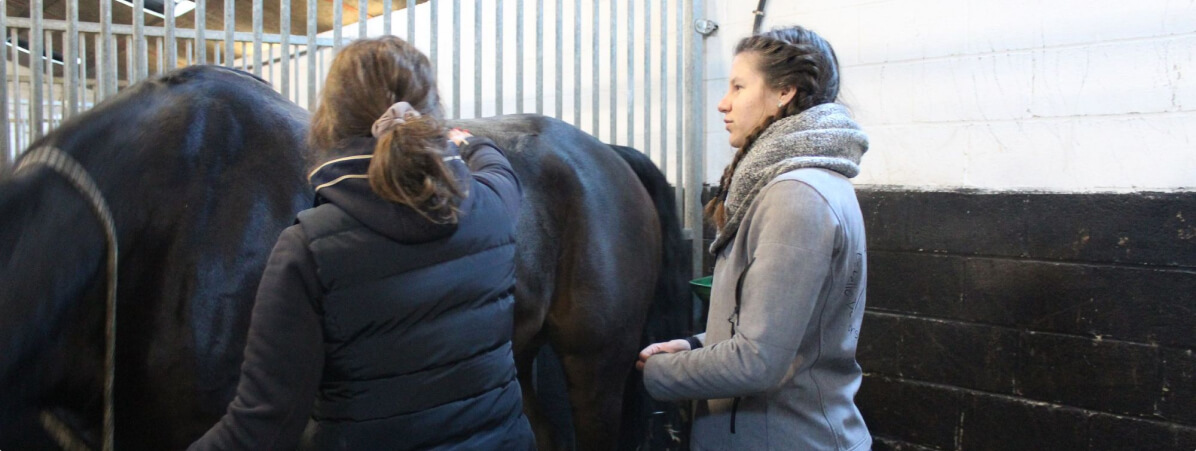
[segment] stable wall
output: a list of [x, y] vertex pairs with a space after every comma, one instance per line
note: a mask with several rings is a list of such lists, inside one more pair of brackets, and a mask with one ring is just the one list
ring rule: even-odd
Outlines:
[[[1196, 2], [1169, 0], [1118, 1], [1114, 0], [769, 0], [762, 29], [796, 23], [820, 32], [835, 48], [842, 66], [842, 101], [850, 107], [871, 137], [871, 148], [864, 158], [858, 184], [904, 186], [935, 189], [968, 188], [1072, 192], [1196, 189], [1196, 32]], [[751, 32], [755, 1], [706, 0], [706, 16], [718, 22], [721, 29], [706, 41], [707, 183], [716, 183], [731, 154], [716, 105], [725, 92], [733, 49], [737, 41]]]

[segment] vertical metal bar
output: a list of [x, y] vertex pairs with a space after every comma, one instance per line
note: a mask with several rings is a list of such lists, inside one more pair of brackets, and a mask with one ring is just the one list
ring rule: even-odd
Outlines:
[[433, 68], [433, 74], [437, 73], [438, 63], [438, 33], [439, 29], [438, 8], [439, 1], [435, 0], [430, 0], [430, 35], [431, 39], [430, 52], [431, 63]]
[[193, 61], [199, 64], [207, 64], [206, 15], [206, 0], [195, 0], [196, 4], [194, 12], [196, 37], [194, 41], [195, 45], [195, 58]]
[[406, 41], [413, 43], [415, 36], [414, 32], [415, 28], [415, 8], [416, 0], [407, 0], [406, 12], [407, 18]]
[[306, 104], [308, 110], [314, 112], [317, 104], [317, 73], [315, 69], [317, 64], [317, 53], [318, 49], [316, 44], [317, 24], [318, 0], [306, 0], [307, 21], [306, 30], [307, 43], [306, 47], [307, 63], [306, 71], [307, 75], [307, 93]]
[[75, 87], [78, 105], [75, 112], [86, 110], [87, 102], [87, 83], [88, 79], [87, 66], [88, 57], [87, 46], [87, 40], [84, 34], [79, 41], [78, 70]]
[[543, 25], [544, 5], [544, 0], [537, 0], [536, 35], [536, 98], [535, 111], [538, 115], [543, 113], [543, 86], [544, 56], [543, 47], [544, 29]]
[[[298, 58], [292, 58], [296, 64], [296, 70], [291, 71], [292, 86], [290, 99], [297, 103], [299, 102], [300, 88], [299, 89], [301, 79], [300, 74], [302, 72], [311, 72], [309, 71], [302, 71], [298, 70]], [[291, 46], [289, 55], [297, 55], [298, 51], [297, 50], [298, 46]]]
[[386, 35], [393, 35], [392, 25], [391, 14], [393, 10], [393, 5], [392, 0], [383, 0], [383, 33]]
[[166, 68], [164, 71], [160, 65], [159, 70], [161, 72], [173, 70], [178, 67], [177, 60], [177, 41], [175, 37], [175, 16], [174, 12], [175, 0], [164, 0], [164, 8], [166, 24], [165, 35], [165, 45], [166, 49], [165, 62]]
[[524, 80], [524, 10], [524, 0], [516, 0], [516, 53], [515, 59], [516, 63], [515, 88], [516, 94], [516, 112], [520, 114], [524, 113], [524, 94], [523, 90]]
[[108, 67], [107, 60], [107, 54], [104, 48], [108, 40], [100, 34], [93, 36], [94, 44], [94, 62], [96, 81], [94, 85], [93, 98], [93, 105], [100, 102], [98, 101], [104, 97], [108, 85], [107, 72]]
[[[675, 188], [674, 192], [678, 218], [684, 218], [683, 214], [685, 208], [683, 168], [686, 164], [684, 160], [684, 149], [683, 142], [685, 133], [682, 125], [685, 110], [684, 97], [686, 93], [684, 81], [684, 60], [683, 41], [687, 31], [683, 8], [684, 2], [693, 0], [676, 0], [676, 32], [674, 36], [674, 45], [677, 50], [675, 63], [676, 91], [674, 128], [675, 144], [674, 153], [675, 157], [674, 180]], [[703, 254], [694, 254], [692, 258], [696, 259]]]
[[453, 107], [452, 109], [454, 118], [461, 118], [461, 85], [460, 81], [461, 41], [462, 32], [461, 21], [461, 0], [454, 0], [453, 17], [453, 29], [454, 33], [453, 42], [453, 64], [452, 77]]
[[[16, 148], [10, 141], [9, 133], [10, 127], [8, 113], [9, 109], [8, 96], [8, 80], [7, 63], [8, 59], [7, 50], [9, 49], [8, 42], [14, 42], [12, 47], [15, 53], [16, 40], [8, 41], [7, 16], [7, 4], [0, 8], [0, 37], [5, 38], [6, 45], [0, 47], [0, 73], [6, 74], [5, 80], [0, 86], [0, 144], [0, 148], [3, 152], [3, 158], [0, 158], [0, 168], [6, 168], [10, 166], [14, 158]], [[18, 66], [14, 65], [14, 70]]]
[[[692, 275], [697, 278], [702, 272], [702, 257], [703, 247], [702, 231], [703, 227], [700, 203], [700, 191], [703, 160], [705, 152], [703, 126], [704, 93], [703, 76], [703, 65], [696, 56], [703, 54], [703, 40], [697, 38], [695, 31], [685, 29], [686, 69], [690, 82], [686, 100], [687, 104], [686, 131], [690, 152], [685, 186], [686, 192], [686, 222], [692, 233]], [[684, 12], [686, 24], [692, 24], [695, 17], [704, 17], [704, 0], [691, 0], [686, 6]]]
[[55, 127], [55, 92], [54, 87], [55, 83], [54, 70], [53, 65], [54, 45], [53, 32], [45, 30], [46, 52], [45, 65], [47, 86], [48, 88], [45, 99], [46, 105], [46, 129], [51, 129]]
[[660, 29], [660, 46], [661, 50], [659, 83], [661, 92], [660, 109], [660, 126], [661, 146], [659, 166], [661, 172], [667, 179], [668, 169], [668, 97], [668, 0], [663, 0], [660, 4]]
[[334, 33], [334, 48], [339, 49], [343, 44], [342, 28], [343, 18], [343, 0], [334, 0], [334, 17], [333, 21]]
[[555, 31], [556, 51], [554, 60], [555, 64], [555, 117], [559, 119], [563, 119], [563, 98], [564, 94], [563, 89], [563, 17], [563, 0], [557, 0], [555, 14], [556, 24]]
[[234, 35], [236, 23], [235, 12], [235, 0], [224, 0], [224, 26], [225, 30], [224, 53], [224, 65], [228, 67], [233, 67], [235, 58], [234, 39]]
[[222, 53], [221, 54], [222, 45], [216, 45], [214, 51], [213, 64], [218, 65], [223, 65], [221, 57]]
[[65, 57], [64, 63], [65, 89], [65, 115], [69, 117], [77, 113], [79, 96], [78, 89], [79, 83], [78, 72], [81, 65], [78, 58], [79, 50], [78, 17], [78, 2], [70, 1], [66, 3], [67, 15], [67, 30], [64, 41]]
[[295, 100], [290, 91], [290, 72], [291, 48], [290, 44], [291, 22], [291, 9], [290, 0], [280, 0], [280, 30], [281, 52], [281, 63], [280, 67], [281, 77], [280, 91], [284, 97], [290, 100]]
[[609, 124], [610, 130], [610, 134], [609, 139], [611, 144], [616, 143], [617, 139], [618, 105], [617, 101], [618, 87], [617, 56], [617, 37], [618, 33], [617, 22], [617, 0], [610, 0], [610, 33], [609, 37], [610, 59], [610, 79], [608, 84], [610, 91], [610, 120]]
[[634, 0], [629, 0], [627, 6], [627, 16], [628, 20], [627, 29], [627, 81], [628, 85], [626, 94], [627, 98], [627, 137], [626, 146], [635, 147], [634, 137], [635, 105], [635, 50], [634, 46], [635, 38], [635, 15]]
[[125, 87], [127, 88], [133, 85], [135, 76], [134, 57], [135, 49], [134, 51], [133, 35], [125, 35], [125, 42], [126, 66], [126, 83]]
[[[13, 67], [14, 75], [12, 78], [13, 88], [12, 90], [14, 98], [13, 103], [14, 125], [13, 129], [15, 134], [13, 138], [13, 145], [11, 151], [14, 156], [23, 149], [22, 142], [23, 128], [21, 122], [22, 117], [20, 80], [21, 66], [19, 63], [19, 55], [17, 44], [19, 41], [19, 35], [18, 30], [14, 28], [10, 32], [10, 37], [9, 41], [13, 44], [10, 48], [11, 50], [11, 62]], [[8, 128], [7, 122], [4, 127]]]
[[44, 100], [43, 96], [44, 82], [43, 78], [44, 70], [43, 66], [44, 46], [43, 9], [37, 5], [31, 8], [32, 20], [32, 27], [29, 41], [31, 45], [29, 56], [29, 65], [32, 78], [30, 88], [31, 92], [29, 122], [31, 128], [30, 139], [35, 140], [42, 136], [42, 130], [41, 123], [44, 118], [43, 104]]
[[133, 24], [135, 52], [136, 73], [136, 77], [130, 80], [140, 80], [148, 77], [148, 57], [147, 42], [144, 32], [144, 0], [133, 0], [134, 5], [133, 14]]
[[483, 65], [482, 44], [482, 33], [483, 29], [482, 18], [482, 8], [480, 2], [475, 2], [473, 6], [474, 8], [474, 28], [475, 45], [474, 66], [475, 78], [474, 113], [473, 117], [481, 117], [482, 113], [482, 69]]
[[[162, 74], [165, 72], [164, 49], [164, 39], [160, 38], [155, 39], [157, 56], [157, 62], [156, 71], [158, 74]], [[168, 3], [174, 0], [167, 0]]]
[[241, 50], [241, 70], [248, 72], [249, 70], [248, 64], [249, 59], [247, 50], [248, 42], [242, 41], [240, 42]]
[[574, 45], [574, 84], [573, 88], [574, 96], [574, 119], [573, 124], [578, 127], [581, 127], [581, 99], [582, 95], [581, 88], [582, 83], [581, 66], [582, 57], [581, 52], [581, 8], [582, 10], [581, 0], [574, 0], [574, 31], [573, 35]]
[[[264, 9], [263, 0], [253, 0], [252, 7], [253, 45], [253, 73], [260, 77], [262, 74], [262, 65], [263, 61], [262, 56], [263, 24], [263, 11]], [[242, 46], [243, 62], [244, 60], [244, 43]], [[169, 2], [174, 0], [165, 0]]]
[[98, 97], [105, 98], [116, 92], [116, 70], [117, 60], [115, 54], [115, 40], [111, 32], [112, 18], [112, 0], [100, 0], [101, 16], [101, 44], [97, 53], [97, 64], [98, 74], [103, 78], [103, 86]]
[[369, 16], [368, 15], [368, 10], [369, 4], [368, 0], [358, 0], [358, 29], [357, 38], [361, 39], [366, 37], [369, 29], [367, 28]]
[[651, 116], [652, 93], [651, 64], [651, 4], [655, 2], [644, 2], [644, 65], [643, 72], [644, 78], [643, 82], [644, 90], [644, 116], [643, 121], [644, 139], [643, 149], [640, 150], [651, 159], [651, 133], [652, 127], [650, 126]]
[[[504, 9], [502, 0], [496, 0], [495, 44], [496, 56], [496, 85], [495, 89], [496, 93], [496, 104], [495, 115], [501, 115], [504, 113], [503, 102], [504, 91], [503, 86], [503, 75], [504, 71], [503, 52], [504, 45], [503, 38], [503, 23]], [[412, 2], [415, 0], [408, 0]]]
[[593, 22], [591, 34], [592, 46], [592, 66], [591, 68], [592, 80], [591, 90], [592, 94], [592, 126], [590, 133], [596, 137], [598, 136], [600, 127], [600, 77], [599, 73], [600, 63], [600, 0], [591, 0], [593, 11]]

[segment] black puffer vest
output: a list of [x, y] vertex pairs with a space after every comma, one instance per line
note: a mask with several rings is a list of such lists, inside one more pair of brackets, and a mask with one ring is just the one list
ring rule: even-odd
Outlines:
[[[393, 214], [394, 204], [367, 202], [341, 207], [334, 200], [299, 214], [325, 293], [320, 306], [324, 321], [325, 367], [305, 445], [318, 449], [421, 449], [445, 447], [461, 449], [526, 449], [529, 433], [523, 412], [512, 352], [514, 268], [514, 221], [505, 211], [497, 194], [468, 176], [470, 202], [454, 232], [428, 241], [405, 241], [355, 219]], [[370, 208], [393, 209], [368, 217]]]

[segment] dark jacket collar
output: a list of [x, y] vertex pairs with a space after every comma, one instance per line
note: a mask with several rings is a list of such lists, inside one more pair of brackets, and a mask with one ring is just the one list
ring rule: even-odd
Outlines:
[[[408, 206], [387, 201], [376, 195], [370, 187], [367, 174], [375, 143], [374, 138], [359, 138], [346, 144], [344, 151], [336, 152], [341, 157], [325, 162], [310, 173], [309, 179], [316, 192], [316, 206], [326, 203], [334, 204], [370, 229], [389, 238], [402, 243], [419, 243], [432, 241], [450, 236], [457, 230], [457, 224], [437, 224], [430, 221]], [[461, 158], [457, 146], [448, 141], [444, 152], [444, 156], [458, 184], [466, 194], [459, 207], [462, 221], [470, 210], [472, 200], [469, 194], [473, 180], [470, 171]]]

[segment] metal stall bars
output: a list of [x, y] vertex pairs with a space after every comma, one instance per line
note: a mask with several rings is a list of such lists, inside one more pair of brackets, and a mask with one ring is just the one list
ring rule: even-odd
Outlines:
[[[128, 1], [64, 2], [48, 6], [44, 0], [33, 0], [24, 15], [0, 13], [0, 33], [6, 43], [0, 67], [6, 74], [5, 81], [0, 87], [0, 122], [7, 125], [0, 132], [0, 165], [9, 165], [23, 148], [64, 120], [144, 78], [166, 72], [180, 65], [214, 63], [242, 68], [264, 76], [263, 71], [280, 71], [275, 87], [302, 105], [308, 105], [315, 96], [316, 54], [334, 47], [333, 39], [316, 34], [317, 0], [307, 1], [310, 35], [306, 45], [291, 46], [290, 21], [281, 20], [277, 34], [264, 31], [261, 23], [265, 13], [261, 0], [253, 0], [252, 32], [236, 32], [236, 15], [233, 7], [215, 14], [226, 19], [219, 29], [208, 29], [207, 13], [210, 2], [217, 7], [236, 6], [234, 1], [178, 0], [162, 2], [160, 8], [147, 9], [145, 0]], [[310, 72], [308, 96], [290, 95], [290, 80], [302, 80], [300, 72]], [[284, 50], [279, 58], [267, 58], [262, 46], [279, 45]], [[175, 22], [191, 16], [194, 28], [180, 28]], [[99, 22], [83, 22], [78, 19], [81, 9]], [[293, 0], [279, 0], [280, 11], [288, 12]], [[129, 8], [117, 14], [125, 23], [113, 23], [114, 11]], [[186, 50], [188, 57], [182, 62], [179, 57], [180, 45]], [[302, 56], [311, 54], [310, 65], [303, 67]], [[50, 16], [64, 19], [45, 19], [48, 8], [57, 8]]]
[[[310, 0], [170, 0], [148, 9], [146, 0], [67, 2], [65, 20], [44, 18], [46, 0], [32, 0], [25, 14], [0, 14], [0, 34], [8, 43], [0, 63], [7, 79], [0, 85], [2, 165], [11, 164], [18, 151], [64, 119], [150, 75], [150, 61], [156, 62], [153, 73], [163, 73], [180, 65], [213, 63], [243, 68], [271, 80], [284, 96], [313, 111], [332, 51], [343, 43], [344, 8], [354, 9], [358, 34], [368, 33], [367, 21], [379, 20], [381, 33], [396, 33], [421, 46], [436, 67], [444, 67], [452, 80], [440, 86], [444, 99], [451, 99], [450, 115], [464, 117], [463, 104], [472, 103], [472, 116], [508, 112], [503, 96], [510, 90], [515, 97], [513, 112], [533, 111], [564, 119], [609, 142], [643, 149], [677, 188], [678, 207], [696, 255], [701, 255], [701, 187], [704, 157], [702, 43], [691, 24], [703, 15], [703, 0], [515, 0], [514, 38], [504, 18], [511, 8], [501, 0], [359, 0], [350, 2]], [[305, 36], [292, 40], [292, 9], [306, 12]], [[437, 52], [442, 39], [452, 39], [451, 62], [442, 62]], [[472, 56], [461, 51], [462, 34], [469, 27], [475, 42]], [[240, 15], [245, 31], [238, 31], [238, 2], [252, 13]], [[403, 8], [406, 20], [393, 20], [391, 7]], [[493, 64], [482, 64], [484, 52], [493, 49]], [[99, 19], [98, 23], [79, 21], [80, 12]], [[534, 99], [525, 98], [525, 88], [534, 83]], [[533, 40], [525, 35], [525, 25], [535, 26]], [[438, 35], [441, 26], [454, 31], [452, 37]], [[209, 26], [208, 13], [217, 18], [218, 29]], [[504, 77], [504, 69], [513, 66], [514, 79]], [[544, 44], [549, 38], [555, 47], [546, 55]], [[472, 85], [460, 80], [472, 70]], [[695, 258], [693, 272], [700, 273], [700, 258]], [[453, 13], [439, 14], [439, 8], [451, 8]], [[370, 7], [383, 12], [371, 18]], [[194, 24], [189, 28], [177, 27], [176, 23]], [[179, 59], [180, 45], [187, 56]], [[494, 48], [484, 41], [495, 38]], [[530, 63], [535, 71], [524, 73]], [[53, 51], [57, 42], [62, 55]], [[266, 22], [278, 22], [268, 30]]]

